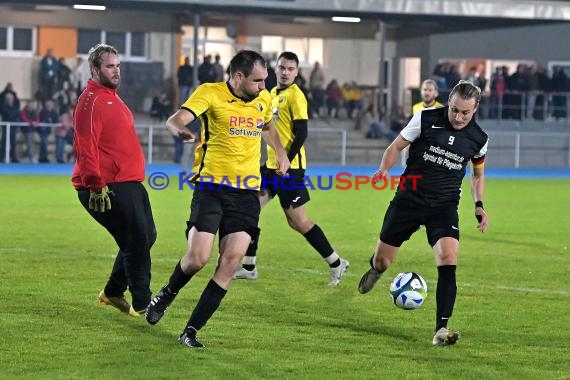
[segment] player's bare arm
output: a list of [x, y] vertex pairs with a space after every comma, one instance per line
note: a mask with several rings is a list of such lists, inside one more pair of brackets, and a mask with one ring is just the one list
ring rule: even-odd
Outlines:
[[169, 131], [175, 136], [179, 137], [186, 143], [191, 143], [195, 142], [195, 137], [193, 133], [185, 127], [189, 124], [196, 119], [193, 113], [185, 109], [178, 109], [166, 122], [166, 126]]
[[275, 150], [277, 162], [279, 169], [276, 170], [277, 174], [284, 175], [288, 170], [290, 166], [290, 162], [287, 156], [286, 150], [284, 148], [281, 142], [275, 125], [272, 121], [267, 122], [262, 129], [262, 136], [264, 140], [269, 146]]
[[476, 204], [475, 214], [479, 224], [478, 224], [477, 228], [482, 232], [486, 231], [488, 227], [488, 217], [482, 205], [484, 194], [484, 187], [485, 183], [484, 172], [484, 164], [478, 165], [472, 165], [472, 172], [471, 189], [473, 200]]
[[411, 144], [399, 134], [392, 143], [388, 147], [385, 151], [382, 158], [381, 164], [379, 168], [373, 175], [372, 179], [375, 183], [381, 178], [387, 176], [389, 170], [394, 164], [399, 157], [401, 151]]

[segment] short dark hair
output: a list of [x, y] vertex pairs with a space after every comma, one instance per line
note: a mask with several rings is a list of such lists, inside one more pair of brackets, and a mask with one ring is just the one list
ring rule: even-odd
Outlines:
[[95, 67], [100, 68], [102, 60], [102, 55], [106, 53], [114, 54], [118, 56], [118, 51], [113, 46], [105, 44], [97, 44], [90, 49], [88, 53], [88, 61], [91, 68]]
[[230, 76], [234, 76], [237, 71], [243, 72], [244, 76], [247, 77], [252, 73], [254, 65], [257, 63], [266, 68], [266, 62], [264, 58], [258, 53], [254, 51], [250, 50], [242, 50], [235, 55], [230, 62]]
[[464, 100], [475, 99], [476, 103], [475, 105], [478, 106], [481, 98], [481, 89], [473, 84], [471, 81], [465, 80], [460, 80], [453, 88], [449, 95], [449, 101], [455, 94]]
[[288, 51], [284, 51], [286, 52], [283, 52], [279, 55], [278, 60], [282, 58], [289, 60], [295, 61], [297, 66], [299, 65], [299, 61], [298, 57], [295, 53]]

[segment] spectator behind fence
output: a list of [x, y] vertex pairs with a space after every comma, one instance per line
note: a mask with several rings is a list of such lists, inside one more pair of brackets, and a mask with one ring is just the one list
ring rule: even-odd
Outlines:
[[333, 116], [337, 119], [339, 116], [339, 111], [343, 104], [343, 95], [340, 87], [337, 80], [333, 79], [329, 83], [326, 88], [326, 100], [327, 112], [328, 116]]
[[158, 96], [153, 97], [152, 103], [150, 111], [150, 115], [154, 118], [158, 119], [158, 121], [163, 121], [167, 119], [170, 115], [171, 109], [171, 103], [166, 92], [162, 91]]
[[14, 97], [14, 101], [19, 110], [20, 106], [20, 101], [16, 93], [13, 88], [13, 84], [10, 82], [8, 82], [5, 87], [3, 91], [0, 94], [0, 108], [4, 103], [5, 98], [8, 93], [13, 95], [12, 96]]
[[37, 128], [40, 121], [39, 110], [37, 101], [30, 101], [25, 105], [20, 114], [20, 121], [23, 122], [28, 123], [28, 126], [21, 127], [21, 130], [25, 137], [26, 149], [26, 154], [28, 158], [31, 163], [37, 163], [35, 156], [35, 149], [34, 136]]
[[499, 111], [502, 106], [502, 101], [503, 95], [506, 89], [506, 78], [504, 74], [503, 67], [497, 66], [495, 69], [495, 73], [491, 76], [490, 87], [491, 94], [490, 101], [489, 119], [495, 119], [499, 117], [500, 111]]
[[523, 116], [521, 112], [523, 107], [523, 95], [525, 95], [529, 89], [526, 71], [526, 65], [520, 63], [517, 67], [516, 72], [511, 75], [507, 80], [507, 88], [510, 92], [504, 98], [503, 103], [507, 112], [508, 118], [520, 120]]
[[[49, 163], [50, 161], [48, 158], [48, 140], [51, 133], [52, 128], [47, 126], [42, 126], [37, 129], [40, 136], [40, 144], [39, 163]], [[55, 104], [53, 100], [50, 99], [45, 101], [45, 105], [40, 114], [40, 123], [47, 123], [51, 124], [59, 122], [59, 115], [55, 108]]]
[[552, 116], [555, 120], [566, 118], [567, 114], [567, 99], [566, 94], [558, 94], [569, 90], [569, 80], [567, 76], [561, 66], [555, 66], [552, 73], [551, 82], [551, 89], [554, 94], [552, 96], [552, 101], [553, 109]]
[[[20, 121], [19, 117], [20, 111], [13, 94], [7, 93], [4, 98], [4, 101], [0, 108], [0, 114], [3, 123], [12, 122], [18, 122]], [[9, 141], [10, 145], [9, 152], [9, 162], [15, 163], [19, 162], [16, 155], [16, 139], [18, 127], [14, 126], [11, 126], [9, 134]], [[6, 158], [7, 126], [2, 126], [2, 137], [0, 143], [1, 144], [0, 151], [0, 162], [5, 162]]]
[[311, 71], [309, 79], [309, 84], [310, 92], [312, 100], [309, 104], [309, 108], [312, 108], [314, 115], [319, 116], [321, 107], [325, 106], [324, 105], [325, 91], [325, 77], [323, 69], [322, 69], [320, 64], [317, 60], [314, 64], [313, 70]]
[[459, 81], [461, 79], [456, 67], [456, 66], [450, 63], [448, 66], [448, 69], [446, 73], [446, 85], [448, 89], [452, 89]]
[[198, 79], [200, 84], [207, 83], [215, 83], [216, 79], [216, 71], [211, 61], [211, 55], [206, 55], [204, 58], [203, 63], [198, 66]]
[[349, 83], [344, 83], [342, 87], [342, 91], [344, 102], [347, 112], [349, 120], [360, 115], [364, 107], [364, 103], [362, 98], [362, 94], [357, 84], [354, 81]]
[[185, 57], [183, 65], [179, 66], [177, 73], [177, 78], [179, 89], [180, 99], [180, 103], [184, 103], [188, 98], [190, 94], [191, 89], [194, 85], [193, 78], [193, 67], [190, 63], [189, 57]]
[[81, 57], [78, 57], [75, 66], [72, 70], [71, 76], [72, 80], [73, 89], [76, 91], [76, 95], [79, 96], [85, 87], [90, 76], [89, 66], [88, 62]]
[[373, 105], [369, 105], [363, 113], [362, 118], [362, 124], [368, 127], [367, 134], [364, 136], [368, 139], [376, 139], [387, 138], [391, 143], [399, 133], [392, 131], [390, 127], [386, 121], [383, 112], [379, 115], [378, 119], [374, 116]]
[[73, 106], [75, 102], [77, 97], [76, 92], [71, 86], [69, 81], [65, 81], [61, 84], [62, 88], [55, 93], [52, 98], [55, 102], [55, 107], [59, 114], [61, 114], [67, 111], [67, 109]]
[[54, 55], [54, 51], [51, 47], [47, 51], [46, 55], [42, 58], [40, 66], [41, 66], [40, 75], [40, 91], [42, 100], [51, 99], [56, 90], [58, 76], [59, 64], [57, 60]]
[[301, 91], [305, 96], [307, 100], [308, 104], [308, 112], [309, 120], [311, 117], [312, 109], [310, 105], [312, 101], [309, 91], [307, 87], [307, 81], [305, 78], [302, 74], [302, 70], [303, 69], [299, 68], [297, 77], [295, 79], [294, 83], [299, 87]]
[[73, 107], [68, 107], [67, 109], [63, 109], [59, 118], [59, 122], [62, 126], [55, 128], [56, 144], [56, 159], [57, 163], [65, 163], [64, 155], [66, 143], [72, 146], [73, 142]]
[[71, 77], [72, 71], [69, 66], [67, 66], [64, 56], [58, 59], [57, 81], [57, 86], [58, 90], [62, 90], [65, 82], [69, 86], [71, 82]]
[[220, 54], [216, 54], [215, 59], [215, 63], [214, 61], [213, 66], [215, 73], [215, 82], [223, 82], [224, 80], [224, 75], [225, 71], [223, 67], [220, 62], [221, 58]]
[[[170, 115], [172, 111], [172, 104], [168, 98], [166, 92], [162, 91], [159, 95], [154, 97], [151, 107], [150, 114], [151, 116], [161, 122], [167, 119]], [[177, 136], [173, 136], [174, 146], [174, 150], [173, 163], [180, 163], [183, 153], [183, 141]]]

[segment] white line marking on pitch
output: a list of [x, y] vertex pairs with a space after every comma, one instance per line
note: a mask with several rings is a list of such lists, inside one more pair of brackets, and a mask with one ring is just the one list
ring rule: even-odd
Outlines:
[[[561, 290], [552, 290], [536, 288], [522, 288], [499, 285], [491, 286], [463, 283], [458, 283], [458, 287], [480, 288], [501, 290], [510, 292], [523, 293], [549, 294], [565, 296], [570, 296], [570, 292]], [[321, 270], [306, 268], [297, 268], [293, 269], [262, 265], [264, 266], [259, 266], [261, 270], [275, 272], [291, 272], [304, 273], [321, 276], [328, 273]], [[26, 252], [32, 252], [31, 249], [15, 247], [0, 247], [0, 251], [13, 252], [13, 253]], [[103, 258], [114, 258], [116, 255], [112, 255], [100, 253], [88, 253], [88, 257]], [[171, 258], [162, 258], [152, 257], [152, 262], [171, 262], [175, 264], [176, 260]], [[344, 276], [351, 277], [355, 274], [351, 272], [347, 272]], [[437, 280], [427, 280], [428, 283], [432, 284], [436, 284]], [[46, 253], [59, 253], [56, 251], [50, 250], [52, 251], [42, 251]], [[348, 270], [350, 271], [350, 266]]]

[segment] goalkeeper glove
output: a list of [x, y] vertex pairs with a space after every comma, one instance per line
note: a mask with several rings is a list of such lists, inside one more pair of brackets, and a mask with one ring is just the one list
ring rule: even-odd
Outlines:
[[104, 212], [111, 209], [111, 202], [110, 195], [113, 195], [113, 192], [106, 186], [101, 189], [102, 190], [97, 191], [91, 190], [90, 194], [89, 203], [89, 209], [98, 212]]

